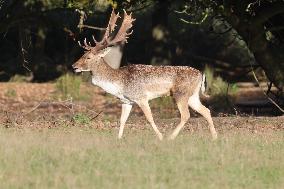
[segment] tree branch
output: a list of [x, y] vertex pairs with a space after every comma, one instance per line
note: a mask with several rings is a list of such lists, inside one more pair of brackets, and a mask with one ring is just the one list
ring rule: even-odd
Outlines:
[[88, 28], [92, 29], [99, 30], [103, 31], [107, 29], [106, 28], [96, 27], [88, 25], [80, 24], [78, 24], [78, 28], [81, 28], [79, 29], [84, 28]]
[[251, 19], [251, 27], [262, 24], [270, 18], [276, 15], [284, 12], [284, 2], [277, 2], [275, 3], [271, 3], [270, 6], [267, 6], [263, 8], [258, 10], [256, 14], [256, 16]]
[[275, 31], [284, 30], [284, 26], [274, 26], [276, 27], [271, 27], [264, 30], [267, 31], [271, 31], [269, 32]]

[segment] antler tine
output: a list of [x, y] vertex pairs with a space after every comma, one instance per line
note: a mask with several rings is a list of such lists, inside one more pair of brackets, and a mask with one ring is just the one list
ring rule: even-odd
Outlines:
[[124, 9], [124, 17], [120, 28], [118, 32], [113, 40], [111, 40], [110, 35], [115, 29], [116, 25], [117, 19], [120, 18], [119, 13], [116, 14], [114, 10], [113, 8], [104, 36], [101, 41], [97, 42], [93, 35], [92, 36], [94, 43], [95, 41], [96, 46], [92, 47], [90, 42], [87, 42], [85, 37], [84, 42], [84, 47], [78, 40], [79, 45], [83, 48], [87, 50], [89, 50], [96, 51], [101, 50], [109, 46], [119, 42], [127, 42], [127, 38], [133, 33], [133, 30], [128, 33], [127, 32], [132, 26], [132, 22], [136, 20], [132, 18], [132, 13], [131, 13], [128, 15]]
[[78, 42], [79, 46], [82, 47], [83, 47], [80, 42], [79, 40]]
[[133, 32], [133, 30], [132, 30], [128, 33], [127, 34], [128, 36], [132, 34]]
[[110, 20], [109, 24], [111, 28], [110, 32], [113, 32], [116, 26], [117, 26], [116, 23], [117, 19], [122, 17], [119, 16], [119, 11], [116, 15], [114, 12], [114, 8], [113, 10], [114, 16], [112, 20]]
[[136, 20], [132, 18], [132, 13], [129, 14], [129, 16], [125, 10], [123, 10], [124, 12], [124, 16], [123, 21], [119, 30], [117, 34], [114, 39], [109, 43], [114, 44], [118, 42], [127, 42], [127, 40], [128, 36], [132, 34], [134, 32], [132, 31], [128, 33], [127, 32], [133, 25], [132, 26], [133, 21], [134, 21]]
[[125, 43], [128, 43], [127, 39], [129, 38], [129, 34], [130, 36], [133, 32], [133, 30], [130, 31], [132, 32], [126, 33], [125, 39]]
[[85, 49], [86, 50], [91, 50], [92, 47], [90, 46], [85, 44], [86, 38], [84, 41], [85, 46], [84, 44], [83, 46], [79, 40], [78, 42], [79, 46]]
[[113, 8], [112, 11], [110, 18], [109, 19], [109, 20], [105, 33], [101, 41], [97, 42], [93, 36], [93, 39], [96, 44], [96, 46], [92, 49], [95, 51], [101, 50], [109, 46], [110, 45], [109, 40], [110, 42], [110, 35], [114, 30], [116, 26], [116, 22], [118, 18], [120, 18], [119, 14], [120, 13], [116, 14]]
[[98, 42], [92, 34], [92, 38], [96, 45], [98, 44]]
[[119, 14], [120, 13], [116, 14], [113, 8], [112, 11], [108, 24], [107, 28], [102, 41], [107, 40], [109, 37], [110, 33], [112, 33], [117, 25], [116, 24], [117, 19], [120, 18]]
[[86, 37], [84, 40], [84, 45], [87, 47], [89, 47], [88, 43], [87, 45]]

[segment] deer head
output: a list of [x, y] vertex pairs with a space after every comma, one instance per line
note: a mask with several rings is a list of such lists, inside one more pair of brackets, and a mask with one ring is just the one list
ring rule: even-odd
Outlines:
[[132, 18], [132, 13], [129, 14], [128, 15], [124, 9], [124, 17], [120, 28], [114, 38], [111, 38], [110, 35], [115, 29], [117, 19], [120, 18], [119, 14], [120, 13], [116, 14], [113, 9], [104, 35], [101, 41], [99, 41], [99, 42], [95, 40], [94, 36], [92, 36], [95, 46], [92, 46], [91, 43], [86, 41], [86, 38], [84, 41], [84, 45], [82, 45], [78, 40], [79, 45], [86, 50], [84, 55], [76, 62], [71, 66], [74, 68], [75, 72], [90, 71], [91, 67], [91, 65], [95, 64], [99, 64], [102, 60], [102, 59], [110, 50], [108, 47], [112, 46], [120, 42], [127, 42], [128, 37], [132, 34], [133, 31], [132, 31], [128, 33], [127, 32], [132, 26], [132, 22], [136, 20]]

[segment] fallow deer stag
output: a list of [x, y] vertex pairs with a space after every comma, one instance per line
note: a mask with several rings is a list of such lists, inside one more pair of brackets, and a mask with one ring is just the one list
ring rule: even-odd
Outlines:
[[127, 120], [133, 105], [135, 102], [140, 107], [160, 140], [162, 140], [163, 136], [157, 127], [153, 119], [151, 111], [148, 102], [149, 100], [163, 96], [172, 95], [176, 102], [181, 116], [181, 121], [170, 136], [170, 139], [174, 139], [186, 123], [190, 116], [188, 105], [194, 110], [201, 114], [208, 121], [210, 131], [214, 140], [217, 138], [217, 133], [215, 130], [210, 112], [206, 107], [201, 104], [199, 96], [201, 92], [203, 93], [205, 89], [204, 84], [205, 76], [199, 71], [191, 67], [183, 66], [161, 66], [139, 65], [131, 65], [115, 69], [112, 68], [105, 62], [104, 57], [110, 51], [109, 47], [119, 42], [127, 42], [127, 39], [132, 32], [127, 32], [132, 26], [133, 20], [131, 13], [127, 14], [124, 10], [124, 17], [121, 25], [115, 37], [110, 37], [111, 33], [115, 30], [117, 19], [121, 17], [113, 11], [112, 12], [105, 33], [101, 41], [97, 42], [93, 36], [95, 46], [93, 46], [84, 39], [84, 45], [78, 44], [86, 50], [85, 54], [73, 65], [75, 72], [91, 71], [92, 75], [92, 83], [100, 87], [109, 93], [119, 98], [122, 102], [122, 110], [118, 138], [122, 137], [125, 124]]

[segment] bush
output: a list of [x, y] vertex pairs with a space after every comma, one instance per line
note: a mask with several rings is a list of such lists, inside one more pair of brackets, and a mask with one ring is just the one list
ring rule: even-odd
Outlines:
[[233, 95], [237, 92], [238, 89], [236, 84], [231, 84], [225, 81], [219, 76], [214, 76], [214, 70], [211, 68], [207, 66], [206, 66], [204, 71], [206, 76], [207, 88], [207, 92], [212, 96], [227, 96], [228, 94]]
[[237, 85], [235, 84], [231, 84], [225, 81], [219, 76], [215, 76], [214, 74], [214, 70], [211, 68], [207, 66], [206, 65], [204, 72], [206, 76], [207, 86], [206, 92], [211, 96], [211, 101], [212, 103], [215, 108], [220, 108], [225, 109], [230, 106], [231, 106], [231, 100], [233, 100], [234, 96], [238, 90]]
[[87, 115], [80, 113], [78, 114], [77, 114], [72, 117], [73, 121], [77, 124], [84, 125], [88, 125], [91, 121], [91, 120]]
[[68, 73], [64, 75], [57, 79], [56, 83], [56, 87], [57, 95], [59, 92], [59, 97], [65, 99], [69, 98], [78, 99], [82, 99], [82, 97], [80, 94], [80, 89], [82, 81], [81, 77], [73, 75], [73, 74]]
[[30, 76], [28, 76], [16, 74], [17, 75], [12, 76], [9, 81], [10, 82], [15, 82], [22, 83], [31, 81], [32, 77]]
[[4, 92], [5, 97], [12, 98], [16, 97], [17, 95], [16, 91], [13, 89], [8, 88], [5, 92], [5, 94]]

